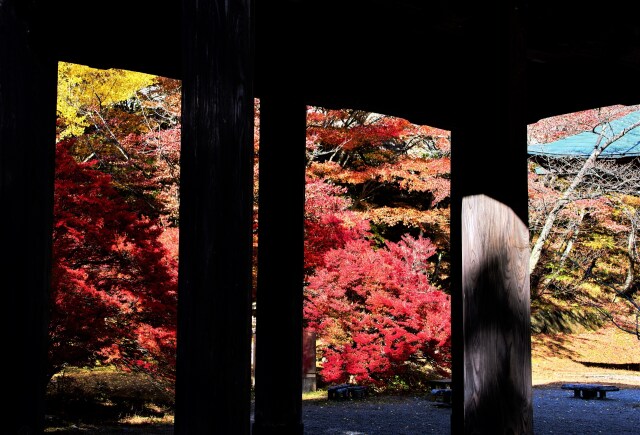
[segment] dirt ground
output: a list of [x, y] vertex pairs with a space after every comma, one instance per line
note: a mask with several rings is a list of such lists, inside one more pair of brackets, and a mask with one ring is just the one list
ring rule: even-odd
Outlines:
[[536, 336], [532, 338], [532, 385], [537, 386], [552, 385], [561, 383], [584, 382], [605, 382], [623, 386], [633, 386], [640, 387], [640, 340], [633, 335], [621, 331], [614, 327], [610, 327], [596, 331], [587, 331], [570, 335], [554, 335]]

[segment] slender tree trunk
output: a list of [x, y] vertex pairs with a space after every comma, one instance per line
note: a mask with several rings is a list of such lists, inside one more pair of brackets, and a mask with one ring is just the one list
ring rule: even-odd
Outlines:
[[[580, 232], [580, 227], [585, 215], [586, 215], [586, 210], [582, 209], [577, 222], [572, 222], [572, 227], [573, 233], [567, 242], [560, 259], [558, 264], [558, 268], [561, 269], [568, 257]], [[540, 290], [535, 294], [539, 297], [542, 293], [548, 286], [553, 278], [557, 273], [553, 275], [546, 278], [543, 282], [541, 286], [539, 286]]]
[[563, 252], [559, 262], [559, 266], [562, 267], [566, 261], [571, 251], [574, 244], [577, 239], [580, 232], [580, 227], [582, 223], [586, 214], [586, 210], [582, 209], [580, 213], [578, 221], [573, 223], [573, 233], [571, 237], [568, 241]]
[[637, 291], [638, 287], [633, 285], [635, 280], [635, 274], [634, 270], [637, 262], [637, 256], [636, 241], [637, 229], [639, 214], [637, 209], [634, 214], [630, 218], [630, 222], [631, 224], [627, 244], [627, 253], [629, 261], [629, 266], [627, 272], [627, 276], [621, 292], [627, 296], [632, 296]]

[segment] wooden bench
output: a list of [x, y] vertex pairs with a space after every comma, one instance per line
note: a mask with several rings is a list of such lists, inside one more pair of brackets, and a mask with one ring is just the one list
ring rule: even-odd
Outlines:
[[343, 400], [351, 398], [352, 399], [360, 399], [364, 397], [368, 394], [367, 386], [361, 386], [350, 384], [340, 384], [328, 388], [328, 400]]
[[451, 405], [452, 383], [451, 378], [445, 378], [443, 379], [431, 379], [426, 382], [430, 389], [430, 400], [442, 405]]
[[446, 378], [442, 379], [433, 379], [426, 381], [430, 388], [433, 389], [442, 389], [451, 388], [452, 384], [452, 380], [449, 378]]
[[431, 390], [431, 395], [432, 401], [438, 402], [445, 405], [451, 405], [452, 388], [436, 388]]
[[589, 384], [564, 384], [560, 387], [564, 390], [573, 390], [574, 394], [573, 397], [585, 399], [592, 399], [597, 397], [599, 399], [606, 399], [606, 393], [610, 391], [619, 391], [619, 388], [613, 385]]

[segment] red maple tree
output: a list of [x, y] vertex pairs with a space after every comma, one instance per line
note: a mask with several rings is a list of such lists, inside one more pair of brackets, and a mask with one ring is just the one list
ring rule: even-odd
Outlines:
[[450, 169], [450, 136], [448, 131], [428, 126], [415, 125], [404, 119], [353, 109], [332, 110], [310, 106], [307, 111], [307, 176], [325, 180], [344, 188], [352, 201], [351, 209], [371, 224], [371, 232], [382, 242], [386, 240], [399, 241], [403, 234], [426, 235], [440, 250], [437, 261], [441, 264], [432, 280], [443, 286], [448, 285], [448, 277]]
[[308, 177], [305, 190], [305, 238], [304, 242], [305, 262], [305, 268], [308, 273], [324, 265], [324, 256], [331, 249], [342, 248], [350, 241], [362, 239], [366, 236], [369, 229], [369, 223], [349, 209], [352, 203], [345, 195], [346, 189], [321, 180]]
[[379, 385], [389, 381], [393, 377], [423, 366], [425, 359], [437, 371], [447, 373], [450, 366], [451, 329], [450, 320], [450, 296], [429, 284], [430, 265], [427, 260], [437, 251], [428, 238], [404, 236], [399, 243], [387, 242], [384, 248], [374, 249], [370, 241], [362, 239], [348, 241], [344, 247], [329, 250], [324, 257], [324, 266], [317, 268], [309, 278], [305, 293], [304, 315], [309, 328], [316, 332], [323, 345], [323, 364], [320, 374], [326, 382], [345, 382], [352, 379], [359, 383]]
[[304, 314], [307, 327], [316, 332], [323, 361], [320, 373], [325, 382], [342, 382], [353, 380], [361, 383], [382, 384], [397, 376], [408, 383], [429, 364], [435, 371], [448, 372], [450, 358], [450, 297], [431, 283], [444, 270], [433, 257], [437, 249], [446, 250], [448, 243], [448, 225], [449, 168], [447, 132], [429, 127], [414, 125], [405, 120], [358, 110], [331, 110], [309, 106], [307, 114], [307, 200], [305, 220], [305, 262], [307, 277]]
[[53, 264], [52, 277], [49, 366], [49, 374], [53, 375], [65, 365], [85, 366], [97, 363], [114, 364], [126, 369], [137, 368], [156, 372], [173, 380], [175, 365], [176, 329], [177, 275], [176, 259], [169, 254], [160, 240], [162, 231], [156, 218], [151, 218], [135, 211], [120, 192], [115, 189], [111, 176], [95, 169], [96, 161], [77, 162], [68, 151], [75, 144], [73, 139], [58, 143], [56, 149], [56, 173], [54, 202]]

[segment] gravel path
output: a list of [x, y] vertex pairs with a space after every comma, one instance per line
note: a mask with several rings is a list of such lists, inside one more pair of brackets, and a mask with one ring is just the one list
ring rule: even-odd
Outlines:
[[[325, 402], [319, 403], [307, 402], [303, 403], [303, 419], [306, 435], [400, 435], [449, 434], [450, 428], [451, 408], [439, 406], [425, 398], [415, 397], [387, 398], [383, 403], [377, 400], [364, 399], [345, 402]], [[558, 386], [548, 388], [534, 388], [533, 393], [534, 421], [534, 434], [584, 435], [595, 434], [618, 435], [629, 434], [640, 435], [640, 388], [622, 388], [617, 392], [610, 392], [605, 399], [584, 400], [574, 398], [572, 391], [561, 390]]]

